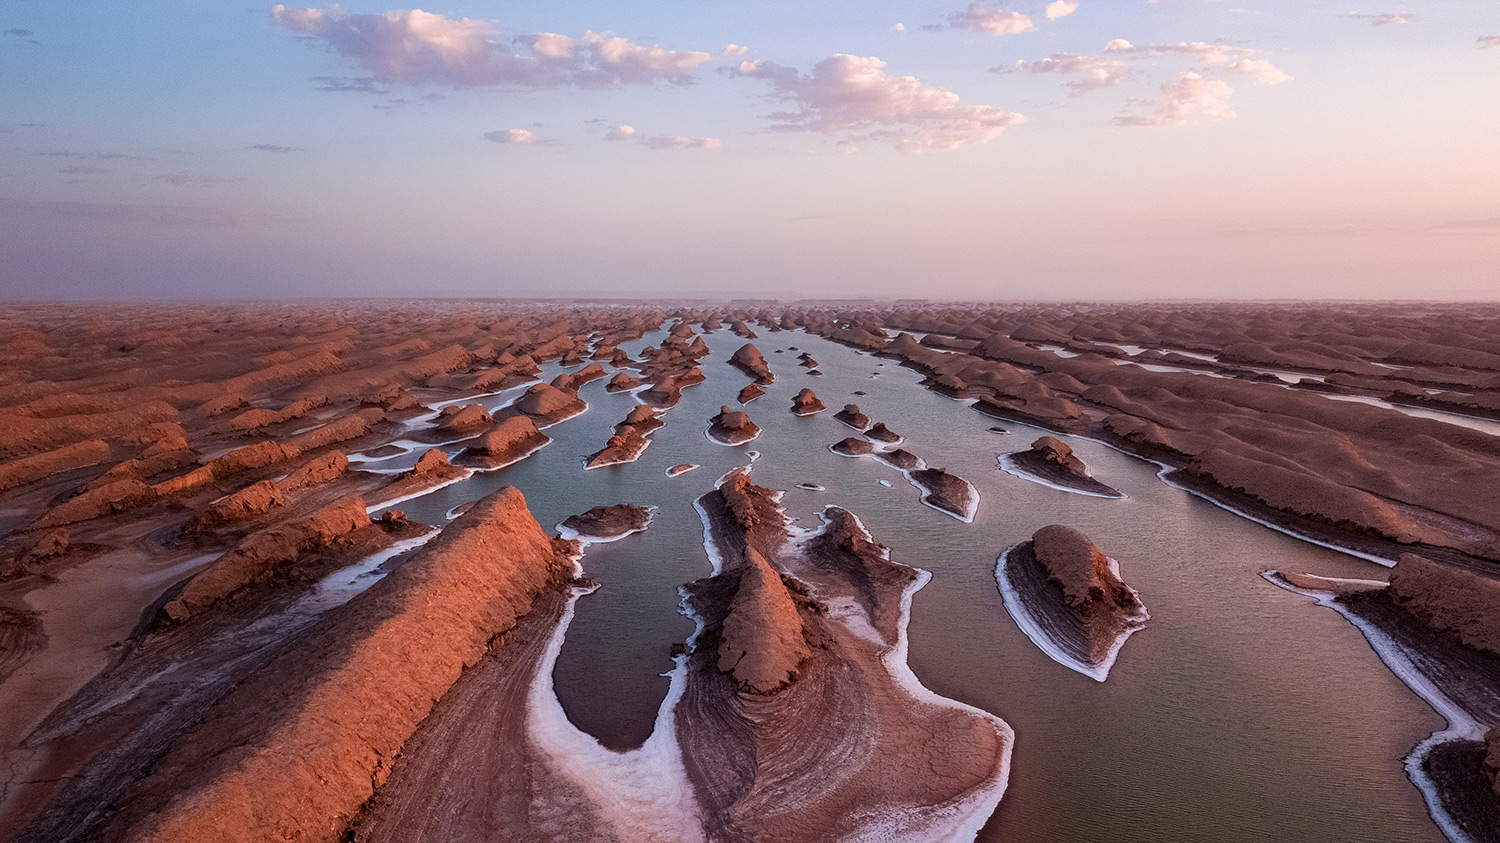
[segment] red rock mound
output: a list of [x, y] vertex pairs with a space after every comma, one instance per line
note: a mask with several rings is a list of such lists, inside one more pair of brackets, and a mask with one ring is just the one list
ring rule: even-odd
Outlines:
[[771, 695], [791, 685], [797, 677], [800, 666], [811, 654], [796, 604], [781, 577], [755, 548], [747, 548], [743, 564], [739, 571], [739, 584], [722, 627], [717, 662], [719, 670], [731, 674], [742, 692], [759, 695]]
[[334, 843], [389, 771], [393, 759], [433, 705], [498, 636], [511, 628], [543, 589], [559, 587], [568, 577], [568, 564], [532, 517], [520, 492], [508, 487], [478, 502], [391, 574], [335, 612], [325, 632], [281, 656], [234, 691], [191, 729], [119, 803], [120, 811], [105, 828], [101, 839], [144, 841], [203, 840], [243, 843], [286, 839], [289, 833], [305, 843]]
[[813, 390], [804, 388], [794, 397], [791, 412], [796, 415], [802, 416], [813, 415], [826, 409], [825, 405], [818, 399]]

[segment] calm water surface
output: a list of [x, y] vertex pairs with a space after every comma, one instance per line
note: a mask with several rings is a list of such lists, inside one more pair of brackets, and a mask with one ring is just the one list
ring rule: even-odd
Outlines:
[[[581, 389], [590, 411], [546, 431], [555, 441], [530, 459], [399, 505], [414, 518], [441, 525], [448, 509], [506, 484], [520, 487], [544, 528], [598, 504], [633, 503], [659, 507], [647, 532], [587, 550], [583, 567], [604, 587], [580, 600], [555, 671], [557, 691], [572, 721], [613, 748], [630, 748], [645, 740], [667, 687], [670, 646], [691, 634], [694, 625], [678, 612], [678, 585], [709, 574], [699, 518], [690, 503], [756, 450], [755, 482], [785, 491], [787, 511], [808, 527], [822, 506], [836, 503], [856, 513], [896, 560], [934, 572], [933, 580], [915, 598], [910, 629], [912, 667], [929, 688], [1003, 716], [1017, 731], [1010, 787], [981, 841], [1443, 841], [1402, 770], [1402, 757], [1443, 721], [1385, 668], [1355, 629], [1336, 614], [1258, 578], [1266, 567], [1366, 578], [1382, 576], [1377, 566], [1286, 537], [1161, 483], [1155, 466], [1088, 441], [1068, 439], [1096, 476], [1130, 496], [1117, 502], [1051, 490], [997, 470], [995, 455], [1023, 448], [1045, 431], [991, 418], [918, 386], [917, 373], [800, 332], [763, 333], [756, 342], [778, 379], [747, 411], [765, 433], [748, 446], [729, 448], [705, 439], [707, 420], [748, 381], [724, 361], [745, 341], [724, 330], [704, 337], [714, 353], [701, 364], [709, 381], [688, 389], [638, 463], [586, 472], [581, 465], [636, 403], [631, 394], [607, 394], [602, 379]], [[1081, 529], [1114, 559], [1153, 615], [1149, 625], [1127, 642], [1107, 683], [1098, 683], [1050, 661], [1021, 634], [1004, 610], [992, 573], [998, 554], [1053, 522]], [[899, 472], [870, 460], [842, 458], [825, 448], [850, 433], [831, 413], [850, 400], [909, 439], [904, 448], [973, 482], [983, 498], [970, 526], [924, 506]], [[792, 394], [812, 386], [830, 411], [804, 419], [788, 413]], [[791, 348], [812, 352], [825, 376], [808, 376]], [[665, 468], [685, 461], [703, 466], [677, 478], [664, 477]], [[625, 347], [632, 353], [664, 336], [659, 331]], [[797, 490], [799, 481], [822, 484], [827, 492]]]

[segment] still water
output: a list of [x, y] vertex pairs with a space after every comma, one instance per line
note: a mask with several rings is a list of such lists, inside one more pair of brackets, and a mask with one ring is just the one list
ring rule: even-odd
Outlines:
[[[1382, 577], [1382, 568], [1262, 528], [1159, 481], [1155, 466], [1086, 440], [1068, 439], [1096, 476], [1130, 496], [1118, 501], [1079, 496], [1037, 485], [998, 470], [995, 455], [1024, 448], [1043, 430], [983, 416], [966, 405], [920, 388], [916, 372], [800, 332], [763, 333], [756, 341], [778, 380], [746, 409], [764, 434], [746, 447], [724, 447], [704, 438], [708, 419], [748, 381], [724, 361], [745, 341], [722, 330], [704, 337], [713, 353], [700, 364], [710, 380], [687, 390], [637, 463], [585, 472], [581, 465], [636, 403], [631, 394], [607, 394], [602, 379], [581, 389], [590, 411], [546, 431], [555, 441], [527, 460], [399, 505], [414, 518], [440, 525], [449, 509], [507, 484], [520, 488], [544, 528], [598, 504], [632, 503], [659, 507], [647, 532], [588, 550], [582, 565], [604, 587], [580, 600], [553, 677], [571, 721], [612, 748], [632, 748], [646, 739], [667, 686], [671, 645], [690, 635], [694, 625], [678, 613], [678, 585], [710, 573], [693, 501], [754, 449], [756, 483], [785, 491], [784, 504], [802, 526], [816, 526], [816, 510], [833, 503], [855, 512], [896, 561], [930, 570], [934, 578], [915, 598], [910, 628], [911, 667], [930, 689], [1002, 716], [1017, 732], [1010, 787], [981, 841], [1442, 841], [1401, 767], [1404, 755], [1444, 722], [1384, 667], [1356, 630], [1336, 614], [1260, 579], [1265, 568], [1367, 578]], [[1020, 632], [1005, 611], [992, 572], [999, 552], [1053, 522], [1080, 529], [1120, 563], [1123, 578], [1139, 592], [1153, 619], [1126, 644], [1107, 683], [1098, 683], [1049, 660]], [[907, 438], [904, 448], [971, 481], [982, 495], [975, 523], [966, 524], [924, 505], [899, 472], [871, 460], [837, 457], [826, 446], [852, 433], [831, 415], [849, 401]], [[789, 414], [791, 397], [804, 386], [813, 388], [830, 410], [806, 419]], [[808, 376], [792, 349], [811, 351], [825, 376]], [[665, 469], [683, 461], [703, 467], [669, 479]], [[664, 336], [659, 331], [624, 347], [632, 353]], [[795, 489], [797, 483], [821, 484], [824, 492]]]

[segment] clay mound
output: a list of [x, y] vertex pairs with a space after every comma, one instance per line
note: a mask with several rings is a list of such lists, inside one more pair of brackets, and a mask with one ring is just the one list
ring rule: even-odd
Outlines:
[[866, 430], [870, 425], [870, 418], [862, 413], [858, 405], [850, 403], [845, 405], [843, 409], [834, 414], [834, 418], [852, 428], [862, 431]]
[[1065, 603], [1080, 614], [1117, 608], [1132, 611], [1139, 609], [1139, 599], [1112, 571], [1108, 559], [1083, 533], [1062, 525], [1051, 525], [1038, 530], [1032, 537], [1034, 557], [1062, 587]]
[[153, 488], [138, 480], [125, 479], [87, 490], [48, 511], [37, 521], [36, 526], [40, 528], [63, 526], [133, 509], [153, 502], [158, 496]]
[[299, 452], [306, 452], [370, 434], [375, 426], [384, 420], [384, 411], [378, 408], [367, 408], [310, 431], [292, 437], [285, 442], [286, 446], [295, 449]]
[[675, 477], [700, 467], [693, 464], [678, 464], [668, 468], [666, 474], [670, 477]]
[[182, 738], [118, 803], [120, 811], [103, 831], [103, 840], [275, 841], [291, 834], [304, 841], [337, 841], [389, 771], [393, 759], [435, 703], [485, 652], [489, 642], [513, 627], [543, 589], [562, 587], [568, 576], [568, 562], [533, 519], [519, 491], [507, 487], [475, 504], [392, 573], [336, 611], [324, 631], [284, 654], [232, 692]]
[[184, 622], [215, 604], [256, 583], [284, 573], [283, 569], [303, 555], [335, 544], [356, 530], [371, 523], [363, 500], [355, 495], [341, 499], [303, 518], [259, 531], [248, 536], [234, 549], [215, 560], [186, 583], [176, 598], [163, 605], [159, 618], [167, 621]]
[[756, 549], [747, 547], [739, 574], [739, 584], [722, 625], [717, 664], [720, 671], [731, 674], [742, 693], [769, 696], [788, 687], [796, 680], [801, 665], [811, 654], [796, 604], [781, 577]]
[[924, 489], [923, 502], [966, 521], [971, 520], [977, 508], [978, 501], [976, 491], [967, 481], [940, 468], [919, 468], [908, 471], [908, 476]]
[[774, 378], [761, 352], [752, 344], [746, 343], [735, 352], [730, 359], [730, 363], [755, 379], [756, 383], [764, 385], [772, 383]]
[[430, 448], [419, 457], [413, 468], [403, 474], [402, 478], [425, 477], [446, 474], [451, 469], [451, 464], [444, 452], [436, 448]]
[[801, 416], [813, 415], [826, 409], [825, 405], [820, 401], [811, 389], [804, 388], [794, 397], [791, 410], [793, 414]]
[[549, 437], [538, 429], [529, 416], [513, 416], [503, 420], [492, 430], [484, 434], [466, 448], [466, 452], [486, 457], [504, 459], [512, 458], [541, 446], [550, 441]]
[[91, 439], [15, 460], [0, 466], [0, 492], [40, 480], [52, 475], [101, 463], [109, 458], [111, 448], [103, 439]]
[[741, 337], [748, 339], [754, 339], [759, 337], [744, 321], [736, 319], [731, 324], [731, 331]]
[[740, 390], [737, 396], [737, 402], [743, 405], [747, 404], [756, 398], [760, 397], [765, 394], [759, 384], [752, 382]]
[[708, 432], [711, 438], [723, 444], [736, 445], [751, 441], [760, 435], [760, 428], [751, 421], [747, 414], [742, 411], [734, 410], [727, 406], [721, 406], [721, 412], [712, 418]]
[[605, 447], [585, 458], [585, 468], [591, 469], [627, 463], [635, 461], [648, 446], [649, 441], [638, 428], [626, 425], [620, 425], [622, 432], [611, 436], [606, 442]]
[[479, 405], [467, 405], [460, 408], [451, 405], [440, 412], [440, 420], [437, 429], [444, 432], [459, 432], [471, 430], [491, 424], [493, 420], [491, 415], [486, 409]]
[[209, 533], [223, 526], [256, 517], [285, 504], [285, 493], [276, 481], [264, 480], [232, 494], [218, 501], [194, 516], [183, 529], [186, 534], [192, 535]]
[[904, 449], [899, 449], [878, 453], [877, 458], [903, 471], [912, 471], [922, 468], [924, 464], [922, 460], [914, 454]]
[[276, 484], [283, 493], [290, 492], [329, 482], [340, 476], [348, 469], [348, 457], [340, 451], [331, 451], [312, 460], [294, 470]]
[[1124, 498], [1123, 493], [1093, 478], [1084, 463], [1076, 456], [1068, 445], [1050, 436], [1044, 436], [1037, 439], [1027, 451], [1003, 455], [999, 458], [1002, 468], [1026, 478], [1078, 493], [1109, 498]]
[[654, 406], [665, 408], [669, 408], [676, 405], [681, 397], [681, 387], [677, 382], [676, 378], [669, 376], [655, 383], [648, 389], [640, 393], [641, 400]]
[[1083, 461], [1075, 456], [1071, 447], [1051, 436], [1042, 436], [1032, 443], [1030, 452], [1040, 459], [1055, 466], [1061, 471], [1082, 478], [1089, 478], [1089, 473]]
[[866, 438], [888, 444], [894, 444], [901, 441], [902, 437], [892, 431], [882, 422], [877, 422], [863, 433]]
[[638, 405], [630, 411], [625, 419], [617, 428], [627, 426], [638, 428], [644, 432], [658, 428], [665, 424], [661, 419], [659, 413], [651, 408], [644, 405]]
[[830, 450], [845, 456], [861, 456], [873, 453], [875, 448], [869, 441], [855, 437], [847, 437], [841, 441], [830, 446]]
[[580, 387], [594, 380], [604, 378], [607, 373], [599, 363], [591, 363], [575, 372], [558, 375], [551, 383], [555, 387], [564, 391], [576, 393]]
[[536, 384], [529, 388], [511, 407], [516, 411], [531, 417], [540, 424], [552, 424], [579, 414], [587, 409], [586, 403], [573, 394], [559, 389], [548, 384]]
[[560, 525], [584, 538], [611, 539], [646, 529], [652, 515], [648, 508], [627, 504], [618, 504], [607, 506], [599, 506], [568, 518]]
[[1387, 593], [1392, 601], [1425, 625], [1464, 645], [1500, 655], [1500, 594], [1500, 579], [1412, 554], [1403, 554], [1391, 573]]
[[808, 352], [804, 352], [798, 355], [799, 365], [800, 365], [808, 369], [816, 369], [819, 367], [819, 363]]
[[643, 385], [644, 381], [632, 376], [628, 373], [624, 371], [618, 371], [606, 385], [606, 391], [611, 393], [631, 390]]

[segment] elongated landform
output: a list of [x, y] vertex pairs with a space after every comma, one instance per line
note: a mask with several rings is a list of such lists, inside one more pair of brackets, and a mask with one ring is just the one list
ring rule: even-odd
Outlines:
[[739, 445], [747, 443], [759, 437], [761, 430], [749, 417], [745, 412], [732, 409], [726, 405], [710, 420], [710, 425], [706, 432], [710, 440], [725, 445]]
[[1500, 577], [1489, 571], [1462, 569], [1410, 554], [1402, 556], [1385, 581], [1327, 578], [1314, 575], [1267, 571], [1268, 581], [1332, 608], [1356, 626], [1391, 670], [1444, 717], [1448, 725], [1419, 744], [1406, 760], [1407, 773], [1423, 794], [1440, 826], [1452, 839], [1490, 843], [1500, 839], [1500, 752], [1500, 629]]
[[1117, 499], [1125, 497], [1122, 493], [1092, 477], [1083, 461], [1074, 454], [1070, 446], [1051, 436], [1043, 436], [1034, 441], [1028, 450], [999, 456], [1000, 467], [1009, 473], [1055, 488], [1080, 494]]
[[559, 535], [566, 539], [575, 539], [591, 543], [597, 543], [614, 541], [646, 529], [650, 522], [652, 512], [650, 508], [629, 504], [618, 504], [596, 507], [569, 517], [557, 526]]
[[[700, 624], [686, 659], [686, 685], [675, 714], [676, 735], [700, 805], [707, 839], [842, 839], [890, 835], [919, 841], [973, 835], [1006, 788], [1012, 732], [1001, 720], [926, 692], [905, 667], [905, 625], [912, 593], [924, 581], [918, 571], [893, 563], [849, 512], [827, 509], [822, 530], [794, 541], [773, 491], [754, 485], [743, 468], [722, 478], [717, 490], [698, 500], [715, 575], [686, 586], [686, 604]], [[932, 770], [934, 775], [907, 775], [913, 769]]]
[[1135, 591], [1121, 581], [1117, 563], [1103, 554], [1083, 533], [1061, 525], [1050, 525], [1035, 532], [1031, 540], [1007, 549], [1001, 556], [994, 571], [1007, 611], [1026, 635], [1054, 661], [1103, 683], [1127, 638], [1144, 627], [1150, 617]]
[[[1440, 829], [1456, 843], [1497, 840], [1500, 819], [1500, 351], [1500, 311], [1488, 305], [1028, 305], [460, 302], [346, 302], [290, 305], [8, 305], [0, 316], [0, 840], [34, 843], [131, 840], [528, 840], [973, 839], [1005, 792], [1013, 734], [998, 718], [927, 692], [906, 665], [905, 625], [925, 573], [895, 562], [847, 509], [825, 508], [818, 528], [799, 527], [744, 467], [709, 485], [691, 459], [719, 472], [760, 454], [705, 446], [694, 423], [661, 429], [684, 406], [746, 404], [773, 381], [766, 356], [797, 354], [802, 370], [879, 375], [880, 424], [852, 404], [833, 414], [852, 434], [829, 450], [904, 474], [926, 505], [968, 522], [979, 495], [962, 477], [991, 464], [992, 449], [943, 470], [922, 459], [934, 423], [1029, 432], [1032, 449], [999, 457], [1006, 470], [1067, 491], [1114, 497], [1055, 436], [1084, 437], [1149, 462], [1162, 481], [1259, 524], [1370, 562], [1369, 578], [1269, 572], [1265, 578], [1347, 617], [1396, 675], [1447, 720], [1405, 763]], [[598, 585], [582, 576], [590, 544], [632, 535], [659, 516], [643, 543], [679, 534], [684, 493], [697, 496], [709, 570], [681, 592], [698, 632], [679, 646], [649, 738], [635, 749], [610, 750], [572, 724], [552, 680], [575, 609]], [[1101, 680], [1146, 613], [1113, 564], [1081, 534], [1054, 525], [1003, 554], [995, 572], [1009, 614], [1051, 658]], [[765, 471], [856, 500], [872, 477], [786, 431], [823, 423], [767, 420]], [[578, 514], [547, 535], [514, 488], [542, 477], [600, 500], [637, 501]], [[742, 411], [723, 406], [706, 431], [714, 443], [745, 444], [760, 432]], [[902, 378], [950, 398], [905, 417], [890, 397]], [[794, 412], [822, 405], [808, 389], [793, 399]], [[705, 448], [662, 456], [682, 435]], [[984, 839], [1005, 836], [1004, 811]]]
[[792, 406], [790, 412], [799, 416], [809, 416], [826, 410], [825, 406], [811, 389], [803, 388], [793, 399]]

